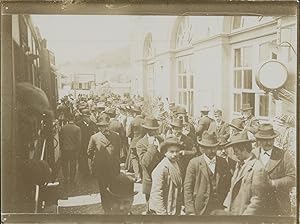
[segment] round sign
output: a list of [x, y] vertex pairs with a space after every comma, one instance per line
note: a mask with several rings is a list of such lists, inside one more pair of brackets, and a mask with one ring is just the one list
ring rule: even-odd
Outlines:
[[288, 75], [288, 71], [286, 66], [280, 62], [276, 60], [272, 60], [265, 62], [260, 68], [257, 77], [258, 84], [262, 85], [265, 88], [272, 90], [280, 88], [284, 85], [287, 80]]

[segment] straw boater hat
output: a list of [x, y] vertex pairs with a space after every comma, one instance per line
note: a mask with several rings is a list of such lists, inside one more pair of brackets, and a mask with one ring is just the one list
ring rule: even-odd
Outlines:
[[258, 131], [255, 135], [255, 138], [258, 139], [273, 139], [275, 138], [280, 134], [276, 131], [274, 131], [273, 126], [270, 124], [261, 124], [258, 129]]
[[96, 107], [99, 108], [105, 108], [106, 107], [105, 104], [106, 103], [100, 102], [98, 103], [97, 103]]
[[210, 110], [208, 106], [203, 106], [200, 108], [200, 112], [209, 112]]
[[244, 130], [243, 129], [243, 120], [240, 118], [234, 118], [229, 125], [230, 126], [240, 131]]
[[173, 136], [168, 136], [165, 140], [165, 141], [161, 143], [160, 148], [161, 152], [163, 153], [167, 152], [167, 148], [171, 146], [176, 146], [180, 148], [181, 149], [185, 148], [183, 147], [185, 146], [181, 143], [180, 142], [178, 138]]
[[101, 126], [105, 126], [109, 125], [110, 118], [107, 114], [103, 113], [105, 114], [101, 114], [99, 118], [98, 117], [96, 125]]
[[248, 137], [247, 132], [243, 131], [243, 132], [236, 133], [236, 134], [232, 136], [230, 141], [226, 146], [226, 147], [230, 147], [236, 144], [246, 143], [250, 143], [254, 142], [254, 140], [250, 140]]
[[138, 193], [137, 191], [134, 191], [134, 180], [123, 173], [121, 173], [113, 179], [111, 184], [110, 187], [107, 188], [107, 191], [113, 196], [119, 198], [127, 198], [132, 197]]
[[252, 108], [248, 102], [247, 104], [243, 104], [241, 108], [241, 111], [246, 111], [254, 109], [253, 108], [253, 106]]
[[183, 128], [184, 127], [183, 120], [182, 120], [178, 118], [174, 118], [170, 125], [174, 127]]
[[202, 137], [201, 141], [198, 141], [198, 143], [200, 146], [209, 147], [215, 147], [219, 145], [220, 143], [220, 141], [218, 141], [216, 136], [215, 132], [209, 133], [211, 132], [205, 131], [204, 131], [202, 135]]
[[153, 117], [147, 117], [144, 122], [144, 124], [140, 125], [146, 129], [155, 130], [159, 129], [159, 125], [157, 119], [156, 119]]

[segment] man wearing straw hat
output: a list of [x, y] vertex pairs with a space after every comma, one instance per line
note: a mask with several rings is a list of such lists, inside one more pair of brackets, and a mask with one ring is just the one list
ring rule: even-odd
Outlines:
[[234, 215], [268, 215], [267, 208], [269, 206], [271, 206], [267, 204], [267, 193], [270, 188], [269, 179], [265, 170], [262, 164], [255, 156], [252, 152], [252, 144], [250, 143], [254, 140], [249, 140], [248, 136], [246, 132], [242, 132], [232, 136], [231, 141], [226, 147], [232, 147], [239, 161], [235, 170], [233, 176], [231, 180], [231, 186], [224, 203], [227, 211]]
[[142, 126], [145, 130], [145, 136], [137, 142], [136, 147], [137, 152], [142, 170], [142, 178], [143, 192], [145, 195], [147, 204], [147, 208], [145, 212], [146, 214], [150, 214], [149, 205], [149, 201], [152, 184], [152, 180], [151, 176], [153, 170], [157, 165], [163, 158], [163, 154], [160, 151], [159, 144], [163, 141], [162, 137], [158, 135], [159, 131], [159, 126], [158, 122], [155, 118], [151, 117], [147, 117], [143, 125]]
[[230, 188], [230, 181], [231, 175], [226, 160], [220, 157], [216, 156], [216, 153], [219, 143], [215, 134], [204, 130], [201, 141], [198, 142], [202, 149], [203, 153], [202, 155], [192, 159], [187, 168], [184, 184], [184, 192], [185, 210], [187, 215], [208, 215], [215, 210], [223, 209], [223, 202]]
[[120, 154], [121, 140], [119, 135], [115, 132], [109, 130], [109, 123], [110, 119], [107, 114], [103, 114], [98, 118], [97, 124], [99, 132], [91, 136], [88, 147], [87, 153], [92, 160], [93, 174], [97, 178], [99, 186], [102, 207], [103, 207], [105, 214], [111, 214], [111, 199], [107, 189], [111, 184], [112, 179], [117, 176], [120, 172]]
[[258, 132], [255, 135], [257, 142], [258, 147], [253, 150], [253, 152], [256, 156], [263, 164], [268, 175], [270, 179], [271, 190], [268, 192], [269, 206], [270, 210], [273, 215], [290, 215], [291, 211], [291, 206], [290, 202], [289, 197], [292, 187], [296, 187], [296, 173], [295, 162], [289, 153], [285, 150], [280, 149], [274, 146], [274, 139], [278, 136], [278, 132], [274, 131], [272, 124], [263, 124], [259, 126]]

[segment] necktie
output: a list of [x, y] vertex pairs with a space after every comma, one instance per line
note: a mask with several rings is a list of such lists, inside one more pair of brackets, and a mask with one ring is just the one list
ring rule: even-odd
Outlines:
[[264, 152], [264, 155], [266, 155], [270, 157], [270, 154], [268, 152]]
[[243, 160], [241, 161], [239, 161], [238, 164], [238, 169], [240, 170], [245, 163]]

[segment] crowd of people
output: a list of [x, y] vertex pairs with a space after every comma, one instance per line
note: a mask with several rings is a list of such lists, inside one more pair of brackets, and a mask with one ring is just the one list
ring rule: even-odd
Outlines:
[[200, 117], [190, 117], [184, 107], [160, 98], [150, 101], [138, 96], [106, 94], [100, 96], [90, 95], [79, 95], [76, 99], [71, 95], [63, 97], [57, 108], [56, 115], [61, 126], [59, 135], [60, 147], [62, 153], [63, 171], [65, 183], [75, 184], [76, 168], [78, 161], [78, 170], [82, 176], [94, 176], [98, 181], [101, 201], [105, 214], [130, 214], [131, 207], [134, 195], [134, 183], [141, 183], [146, 202], [146, 211], [142, 214], [171, 215], [215, 215], [220, 214], [243, 215], [291, 215], [295, 204], [295, 194], [290, 194], [296, 186], [296, 170], [295, 119], [291, 116], [283, 115], [268, 123], [261, 123], [252, 113], [253, 107], [249, 104], [242, 105], [240, 117], [234, 118], [230, 123], [222, 118], [223, 113], [221, 109], [205, 107], [201, 108]]

